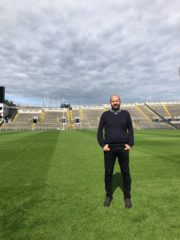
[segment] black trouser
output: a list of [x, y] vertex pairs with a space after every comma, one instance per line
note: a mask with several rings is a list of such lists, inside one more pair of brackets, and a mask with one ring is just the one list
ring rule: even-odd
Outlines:
[[112, 191], [112, 178], [116, 157], [118, 157], [118, 161], [120, 166], [121, 172], [123, 178], [124, 188], [124, 197], [126, 198], [130, 198], [131, 184], [131, 178], [129, 168], [129, 151], [124, 150], [124, 146], [120, 146], [122, 147], [110, 147], [110, 151], [106, 152], [104, 152], [104, 157], [105, 175], [105, 184], [106, 196], [108, 196], [112, 197], [113, 192]]

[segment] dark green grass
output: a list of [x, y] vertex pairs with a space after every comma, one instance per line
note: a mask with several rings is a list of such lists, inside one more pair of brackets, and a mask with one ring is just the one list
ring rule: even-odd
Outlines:
[[88, 240], [105, 239], [141, 240], [164, 239], [171, 240], [180, 239], [180, 189], [180, 150], [179, 145], [180, 131], [163, 131], [139, 131], [135, 133], [135, 145], [131, 151], [130, 164], [132, 179], [132, 193], [133, 209], [124, 209], [122, 189], [122, 181], [118, 164], [116, 163], [113, 180], [114, 196], [112, 204], [108, 209], [103, 207], [104, 193], [104, 177], [103, 154], [96, 141], [96, 131], [26, 132], [0, 133], [0, 239], [7, 240], [49, 240], [84, 239]]

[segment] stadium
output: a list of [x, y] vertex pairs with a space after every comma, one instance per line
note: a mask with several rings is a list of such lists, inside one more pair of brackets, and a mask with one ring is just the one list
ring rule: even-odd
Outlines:
[[[135, 131], [135, 145], [131, 155], [131, 166], [133, 178], [133, 202], [134, 206], [130, 213], [123, 207], [122, 193], [123, 189], [122, 178], [117, 165], [113, 176], [113, 189], [115, 197], [110, 210], [104, 209], [102, 205], [102, 200], [104, 196], [103, 187], [103, 165], [101, 151], [97, 145], [96, 131], [101, 114], [111, 108], [108, 104], [92, 107], [85, 106], [74, 107], [69, 105], [62, 108], [24, 107], [25, 106], [12, 107], [4, 104], [5, 88], [1, 86], [1, 124], [0, 128], [1, 154], [1, 232], [0, 239], [38, 239], [117, 239], [117, 235], [127, 239], [178, 239], [179, 233], [179, 196], [179, 159], [180, 153], [179, 149], [180, 103], [176, 102], [122, 104], [122, 108], [128, 110], [131, 114]], [[123, 230], [131, 226], [131, 232]]]
[[[180, 37], [179, 33], [180, 17], [180, 4], [178, 0], [171, 1], [113, 0], [109, 1], [99, 0], [60, 0], [22, 0], [0, 1], [0, 114], [0, 240], [149, 240], [180, 240], [180, 234], [180, 93]], [[113, 141], [106, 141], [111, 134]]]

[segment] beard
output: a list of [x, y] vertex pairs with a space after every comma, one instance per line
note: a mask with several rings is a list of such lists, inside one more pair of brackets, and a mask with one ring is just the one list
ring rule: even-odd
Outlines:
[[111, 106], [113, 111], [116, 111], [120, 109], [120, 104], [115, 104], [117, 105]]

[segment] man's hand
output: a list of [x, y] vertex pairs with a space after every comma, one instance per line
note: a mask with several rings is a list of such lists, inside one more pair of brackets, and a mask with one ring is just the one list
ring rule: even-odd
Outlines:
[[103, 148], [103, 151], [106, 152], [110, 151], [110, 149], [107, 143]]
[[125, 150], [127, 151], [131, 149], [131, 146], [127, 144], [125, 144]]

